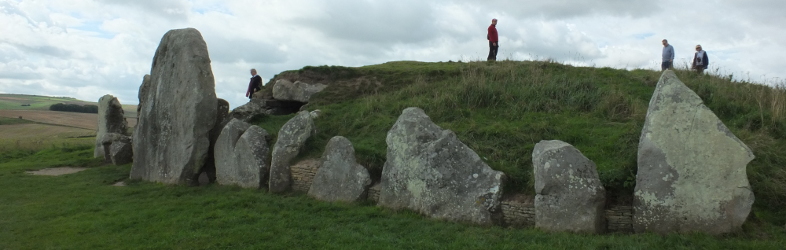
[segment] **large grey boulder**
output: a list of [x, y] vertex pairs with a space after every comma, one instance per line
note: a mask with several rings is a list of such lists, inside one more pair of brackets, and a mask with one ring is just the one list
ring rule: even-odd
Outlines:
[[351, 143], [347, 138], [340, 136], [334, 136], [328, 143], [323, 154], [321, 167], [317, 171], [309, 190], [308, 195], [320, 200], [333, 202], [334, 201], [353, 202], [365, 199], [369, 188], [372, 182], [367, 169], [356, 162], [354, 149]]
[[133, 161], [133, 151], [132, 144], [130, 138], [127, 140], [117, 141], [111, 144], [110, 149], [110, 153], [109, 153], [111, 161], [114, 165], [122, 165], [134, 162]]
[[119, 133], [106, 133], [99, 139], [103, 149], [105, 162], [114, 164], [115, 165], [121, 165], [133, 162], [132, 137]]
[[316, 132], [312, 114], [307, 111], [301, 111], [294, 117], [287, 122], [280, 130], [278, 134], [276, 143], [273, 149], [270, 171], [269, 187], [269, 191], [275, 193], [281, 193], [291, 190], [292, 181], [290, 165], [292, 160], [297, 156], [307, 140]]
[[215, 151], [215, 146], [217, 139], [224, 127], [230, 121], [229, 112], [229, 104], [225, 99], [218, 98], [217, 101], [216, 122], [213, 128], [210, 130], [209, 135], [210, 145], [208, 151], [208, 156], [205, 164], [200, 171], [200, 176], [193, 185], [204, 185], [215, 182], [216, 178]]
[[260, 188], [269, 170], [267, 163], [269, 150], [266, 140], [267, 132], [258, 126], [254, 126], [236, 119], [232, 119], [223, 129], [215, 144], [216, 176], [216, 183], [223, 185], [235, 185], [247, 188]]
[[171, 30], [164, 35], [154, 57], [147, 91], [140, 101], [140, 113], [133, 137], [134, 161], [130, 175], [130, 179], [138, 179], [170, 184], [193, 184], [206, 162], [210, 143], [209, 133], [216, 123], [217, 100], [215, 92], [215, 85], [206, 44], [201, 35], [195, 28]]
[[603, 233], [605, 229], [604, 209], [605, 203], [605, 190], [601, 183], [594, 163], [583, 155], [579, 150], [567, 143], [556, 140], [550, 141], [540, 141], [535, 147], [532, 154], [536, 197], [534, 202], [535, 208], [535, 227], [550, 231], [562, 231], [588, 233]]
[[120, 103], [116, 97], [107, 94], [99, 99], [98, 104], [98, 125], [96, 133], [96, 140], [94, 152], [94, 158], [105, 157], [106, 151], [103, 144], [104, 136], [110, 133], [127, 134], [127, 122], [124, 116], [124, 112]]
[[264, 99], [252, 99], [247, 103], [237, 107], [230, 112], [230, 117], [233, 118], [238, 119], [242, 121], [248, 122], [256, 117], [263, 116], [268, 114]]
[[750, 149], [734, 135], [727, 128], [693, 91], [683, 84], [672, 71], [668, 70], [662, 74], [649, 105], [648, 111], [640, 139], [638, 154], [638, 169], [634, 194], [634, 231], [641, 232], [671, 233], [676, 232], [701, 232], [713, 234], [721, 234], [739, 230], [749, 214], [754, 198], [746, 173], [746, 165], [755, 158]]
[[460, 141], [452, 131], [442, 129], [431, 121], [429, 117], [420, 108], [406, 108], [387, 134], [387, 160], [382, 171], [380, 195], [378, 205], [395, 209], [411, 209], [429, 217], [488, 225], [497, 222], [498, 209], [502, 193], [502, 183], [505, 176], [502, 172], [493, 170], [472, 150]]
[[311, 96], [325, 89], [328, 86], [320, 83], [312, 84], [299, 81], [293, 83], [287, 80], [282, 79], [276, 81], [273, 90], [273, 98], [277, 100], [295, 101], [302, 102], [309, 102]]

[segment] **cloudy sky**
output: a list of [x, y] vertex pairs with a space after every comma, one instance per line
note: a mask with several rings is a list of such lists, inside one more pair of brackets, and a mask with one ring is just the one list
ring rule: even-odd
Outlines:
[[498, 59], [529, 60], [553, 59], [560, 62], [581, 66], [659, 69], [662, 38], [668, 38], [677, 53], [676, 64], [681, 65], [691, 60], [695, 44], [701, 44], [708, 53], [712, 73], [765, 84], [783, 84], [786, 77], [786, 14], [786, 0], [717, 0], [695, 1], [671, 0], [484, 0], [330, 0], [0, 0], [0, 93], [27, 94], [74, 97], [95, 102], [104, 94], [116, 95], [123, 104], [136, 104], [138, 88], [144, 75], [149, 73], [153, 56], [163, 34], [170, 29], [193, 27], [198, 29], [208, 44], [218, 97], [228, 100], [233, 108], [247, 102], [244, 96], [249, 77], [248, 69], [257, 68], [265, 82], [279, 72], [314, 65], [360, 66], [399, 60], [435, 61], [484, 60], [488, 52], [486, 30], [492, 18], [499, 18], [500, 48]]

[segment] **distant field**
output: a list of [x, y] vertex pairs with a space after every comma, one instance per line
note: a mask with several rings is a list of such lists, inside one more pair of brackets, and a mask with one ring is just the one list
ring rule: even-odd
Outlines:
[[68, 126], [91, 130], [95, 130], [97, 126], [97, 115], [93, 114], [69, 112], [46, 111], [40, 110], [0, 110], [0, 117], [17, 118], [22, 117], [22, 119], [40, 123], [43, 123]]
[[[0, 125], [0, 150], [13, 149], [30, 149], [37, 150], [54, 146], [92, 145], [95, 140], [95, 131], [90, 129], [31, 123], [26, 124], [22, 124]], [[1, 121], [7, 121], [4, 117]]]
[[[83, 105], [97, 105], [97, 100], [101, 97], [96, 97], [96, 102], [90, 102], [68, 97], [54, 97], [30, 95], [10, 94], [0, 94], [0, 110], [48, 110], [51, 105], [59, 103]], [[126, 117], [136, 117], [136, 111], [137, 105], [125, 105], [124, 103], [123, 107]]]
[[[69, 112], [48, 111], [42, 110], [0, 110], [0, 117], [13, 118], [17, 119], [20, 117], [25, 120], [41, 123], [61, 125], [86, 129], [96, 131], [98, 121], [97, 114], [93, 114]], [[129, 127], [132, 127], [136, 125], [136, 117], [127, 119]]]

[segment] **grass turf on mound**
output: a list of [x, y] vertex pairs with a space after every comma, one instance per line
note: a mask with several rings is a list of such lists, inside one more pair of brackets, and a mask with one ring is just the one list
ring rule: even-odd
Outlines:
[[[561, 140], [573, 145], [597, 165], [602, 184], [615, 196], [630, 197], [635, 184], [638, 141], [650, 98], [662, 72], [647, 70], [624, 70], [605, 68], [576, 67], [543, 61], [500, 61], [493, 63], [481, 62], [457, 63], [392, 62], [355, 68], [332, 66], [308, 67], [296, 71], [284, 72], [275, 78], [303, 77], [329, 83], [329, 87], [314, 96], [306, 107], [310, 110], [319, 109], [324, 113], [316, 122], [318, 133], [308, 144], [301, 157], [320, 157], [327, 142], [332, 136], [341, 135], [347, 137], [354, 145], [359, 162], [369, 169], [373, 178], [378, 180], [386, 157], [385, 135], [406, 107], [421, 107], [441, 128], [453, 130], [461, 140], [480, 155], [492, 168], [505, 172], [510, 178], [506, 186], [506, 193], [533, 193], [531, 154], [535, 144], [541, 140]], [[727, 78], [676, 70], [678, 77], [701, 97], [705, 103], [733, 132], [753, 150], [757, 158], [749, 164], [748, 173], [756, 198], [757, 214], [776, 224], [786, 224], [786, 213], [772, 208], [786, 207], [786, 153], [786, 94], [783, 89], [741, 82], [734, 82]], [[255, 122], [274, 134], [291, 116], [265, 117]]]
[[[597, 236], [563, 233], [548, 233], [532, 229], [510, 229], [498, 227], [481, 227], [427, 219], [407, 211], [397, 212], [365, 204], [325, 203], [300, 195], [272, 195], [263, 191], [213, 185], [202, 187], [171, 186], [133, 181], [124, 187], [111, 186], [114, 182], [127, 178], [131, 166], [105, 166], [92, 158], [92, 149], [88, 147], [50, 149], [37, 152], [0, 153], [0, 219], [0, 249], [201, 249], [205, 248], [284, 249], [776, 249], [786, 244], [782, 229], [762, 223], [748, 223], [744, 233], [719, 237], [697, 234], [660, 236], [651, 234], [629, 235], [601, 235]], [[25, 171], [59, 166], [89, 167], [87, 171], [61, 176], [29, 176]]]

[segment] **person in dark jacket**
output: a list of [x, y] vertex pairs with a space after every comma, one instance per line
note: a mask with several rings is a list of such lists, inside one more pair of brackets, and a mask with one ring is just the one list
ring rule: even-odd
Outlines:
[[708, 58], [706, 51], [703, 51], [701, 45], [697, 45], [695, 49], [697, 51], [694, 56], [692, 64], [692, 69], [696, 70], [697, 74], [702, 74], [704, 70], [708, 68], [709, 61]]
[[262, 83], [262, 79], [257, 73], [256, 69], [252, 69], [251, 68], [250, 73], [252, 76], [250, 80], [246, 94], [246, 95], [249, 99], [253, 99], [253, 94], [258, 91], [261, 90]]
[[490, 61], [496, 61], [496, 57], [498, 50], [499, 46], [498, 41], [499, 43], [498, 35], [496, 27], [497, 21], [497, 19], [492, 19], [492, 23], [491, 24], [488, 28], [487, 39], [489, 40], [489, 44], [490, 50], [487, 60]]

